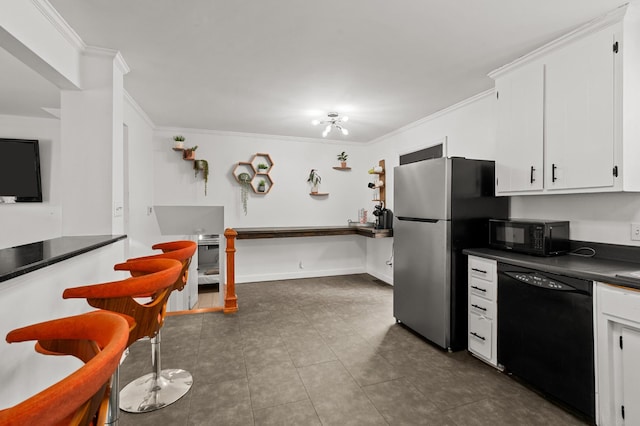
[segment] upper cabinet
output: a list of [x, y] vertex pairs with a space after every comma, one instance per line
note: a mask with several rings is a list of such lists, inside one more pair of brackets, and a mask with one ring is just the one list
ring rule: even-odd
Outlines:
[[615, 103], [622, 101], [614, 97], [616, 67], [614, 56], [622, 53], [613, 46], [619, 43], [616, 38], [617, 26], [612, 26], [588, 36], [550, 54], [545, 61], [545, 161], [546, 169], [544, 187], [550, 190], [582, 188], [614, 187], [615, 118]]
[[639, 144], [637, 137], [623, 137], [623, 114], [622, 82], [630, 73], [623, 69], [622, 57], [624, 50], [622, 21], [627, 7], [622, 7], [602, 17], [490, 74], [495, 79], [497, 128], [496, 191], [497, 195], [516, 195], [637, 190], [638, 178], [630, 173], [624, 177], [623, 156], [639, 148], [628, 149], [625, 144]]
[[496, 80], [497, 121], [497, 133], [498, 145], [496, 163], [496, 188], [498, 192], [530, 191], [543, 189], [543, 113], [544, 69], [542, 63], [534, 63], [518, 69]]

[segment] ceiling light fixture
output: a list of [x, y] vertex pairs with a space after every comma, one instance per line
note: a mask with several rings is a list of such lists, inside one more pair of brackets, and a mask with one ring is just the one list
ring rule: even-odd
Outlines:
[[350, 119], [346, 116], [341, 116], [335, 112], [329, 112], [326, 120], [313, 120], [311, 123], [315, 126], [321, 124], [325, 124], [327, 125], [325, 129], [322, 134], [323, 137], [325, 137], [335, 128], [341, 131], [342, 134], [346, 136], [350, 133], [342, 124]]

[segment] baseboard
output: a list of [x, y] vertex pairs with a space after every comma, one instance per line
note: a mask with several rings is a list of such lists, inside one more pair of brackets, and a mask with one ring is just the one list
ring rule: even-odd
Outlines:
[[364, 268], [359, 267], [357, 268], [349, 268], [325, 270], [305, 270], [293, 272], [264, 274], [256, 274], [236, 275], [236, 283], [256, 282], [293, 279], [308, 278], [355, 274], [366, 273]]
[[382, 274], [375, 271], [366, 271], [366, 273], [390, 285], [393, 285], [393, 276], [385, 274]]

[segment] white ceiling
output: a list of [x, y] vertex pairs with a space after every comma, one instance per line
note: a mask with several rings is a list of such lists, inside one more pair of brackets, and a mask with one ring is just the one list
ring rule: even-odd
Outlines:
[[[350, 116], [348, 137], [334, 132], [328, 138], [360, 142], [367, 142], [494, 86], [486, 73], [619, 6], [625, 0], [360, 0], [315, 2], [296, 0], [49, 0], [87, 44], [119, 50], [132, 71], [125, 77], [125, 88], [157, 126], [191, 128], [317, 138], [323, 130], [309, 123], [333, 110]], [[43, 115], [41, 107], [59, 107], [58, 90], [1, 50], [0, 61], [4, 75], [0, 82], [0, 114]]]

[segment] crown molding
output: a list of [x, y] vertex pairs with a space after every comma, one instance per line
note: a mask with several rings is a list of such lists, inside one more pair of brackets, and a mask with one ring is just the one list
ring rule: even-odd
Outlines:
[[625, 3], [617, 8], [580, 26], [568, 33], [555, 39], [515, 60], [488, 73], [489, 78], [495, 79], [508, 72], [514, 69], [531, 62], [536, 59], [551, 52], [567, 45], [575, 40], [596, 32], [606, 27], [622, 21], [626, 13], [629, 3]]
[[102, 57], [113, 58], [115, 64], [120, 71], [124, 74], [130, 73], [130, 68], [119, 51], [111, 49], [93, 46], [86, 46], [83, 52], [84, 56]]
[[79, 51], [83, 51], [86, 47], [86, 45], [76, 32], [75, 32], [53, 6], [49, 2], [48, 0], [31, 0], [32, 3], [40, 12], [67, 41], [75, 48]]
[[473, 103], [493, 94], [494, 94], [495, 89], [491, 88], [441, 110], [427, 116], [384, 135], [367, 142], [366, 145], [372, 145], [421, 125], [430, 121], [434, 120]]
[[342, 145], [353, 146], [361, 146], [365, 145], [361, 142], [348, 141], [322, 138], [314, 138], [269, 134], [251, 133], [241, 132], [225, 131], [193, 128], [175, 127], [158, 127], [153, 130], [158, 132], [169, 133], [185, 133], [204, 134], [220, 136], [230, 136], [244, 138], [255, 138], [276, 140], [283, 141], [294, 141], [300, 143], [316, 143]]

